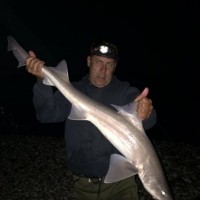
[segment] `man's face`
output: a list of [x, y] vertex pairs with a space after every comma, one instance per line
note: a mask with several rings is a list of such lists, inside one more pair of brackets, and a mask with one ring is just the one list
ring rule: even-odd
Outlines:
[[95, 55], [91, 56], [88, 56], [87, 59], [87, 64], [90, 69], [89, 78], [90, 78], [90, 82], [97, 87], [101, 88], [109, 84], [112, 78], [113, 73], [116, 67], [117, 62], [113, 59]]

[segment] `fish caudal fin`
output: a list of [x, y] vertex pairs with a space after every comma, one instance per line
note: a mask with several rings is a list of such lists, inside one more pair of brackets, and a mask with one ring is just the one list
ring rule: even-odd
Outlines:
[[28, 56], [28, 54], [18, 43], [13, 37], [9, 35], [7, 38], [8, 40], [8, 51], [12, 51], [14, 55], [18, 61], [19, 63], [18, 62], [18, 67], [24, 66], [25, 65], [25, 61]]

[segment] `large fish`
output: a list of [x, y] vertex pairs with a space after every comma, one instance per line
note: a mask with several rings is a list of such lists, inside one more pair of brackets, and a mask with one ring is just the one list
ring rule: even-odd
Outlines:
[[[104, 181], [106, 183], [118, 181], [138, 173], [138, 175], [144, 187], [151, 195], [154, 199], [161, 200], [173, 200], [172, 196], [166, 180], [166, 178], [159, 159], [153, 146], [146, 134], [143, 128], [141, 120], [137, 117], [136, 108], [138, 99], [148, 94], [148, 89], [145, 89], [140, 96], [136, 100], [129, 104], [122, 106], [113, 105], [117, 110], [118, 112], [92, 99], [75, 88], [69, 81], [67, 65], [66, 61], [62, 60], [56, 67], [51, 67], [43, 66], [42, 70], [45, 76], [44, 80], [44, 84], [54, 86], [71, 102], [72, 106], [71, 112], [68, 119], [75, 120], [87, 120], [94, 124], [109, 141], [120, 151], [122, 155], [114, 154], [111, 157], [109, 169]], [[11, 50], [17, 59], [19, 63], [18, 67], [25, 65], [25, 60], [29, 54], [22, 48], [12, 36], [8, 36], [8, 50]]]

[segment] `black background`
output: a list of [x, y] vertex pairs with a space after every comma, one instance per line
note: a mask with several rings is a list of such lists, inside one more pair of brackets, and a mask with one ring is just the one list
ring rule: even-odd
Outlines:
[[7, 36], [12, 35], [27, 51], [31, 49], [34, 50], [38, 57], [45, 61], [47, 65], [54, 66], [63, 59], [67, 60], [70, 79], [71, 81], [78, 80], [87, 72], [86, 59], [91, 42], [97, 39], [108, 39], [117, 45], [119, 49], [120, 58], [116, 72], [119, 78], [128, 81], [142, 90], [144, 87], [148, 86], [150, 90], [149, 96], [151, 97], [158, 114], [158, 122], [156, 126], [150, 134], [169, 139], [199, 144], [199, 77], [198, 73], [199, 61], [199, 0], [165, 1], [160, 1], [156, 0], [148, 1], [112, 1], [114, 0], [63, 1], [45, 2], [36, 0], [29, 2], [20, 0], [16, 1], [7, 0], [9, 1], [1, 1], [0, 12], [0, 54], [1, 58], [0, 67], [0, 93], [1, 91], [0, 103], [1, 109], [7, 109], [12, 115], [13, 119], [17, 120], [21, 126], [29, 127], [43, 134], [49, 134], [53, 132], [57, 134], [61, 134], [63, 128], [61, 124], [42, 125], [37, 122], [32, 102], [32, 87], [36, 79], [26, 72], [24, 67], [17, 68], [18, 63], [12, 53], [7, 51]]

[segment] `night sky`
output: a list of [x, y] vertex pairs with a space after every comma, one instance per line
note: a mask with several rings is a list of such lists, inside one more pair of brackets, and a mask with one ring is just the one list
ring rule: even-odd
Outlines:
[[0, 12], [0, 56], [1, 60], [0, 69], [0, 89], [1, 93], [0, 106], [9, 109], [21, 124], [37, 124], [32, 103], [32, 87], [36, 79], [26, 72], [24, 67], [17, 69], [17, 61], [11, 52], [7, 52], [7, 36], [12, 35], [27, 51], [31, 49], [34, 50], [38, 57], [45, 61], [47, 65], [54, 66], [63, 59], [67, 60], [70, 79], [71, 81], [78, 80], [87, 72], [86, 59], [90, 44], [97, 39], [103, 39], [108, 40], [116, 44], [119, 49], [120, 58], [116, 72], [120, 79], [129, 81], [132, 85], [137, 86], [141, 91], [145, 86], [149, 87], [150, 91], [149, 95], [152, 99], [158, 114], [158, 122], [151, 134], [159, 134], [166, 138], [174, 140], [183, 141], [200, 144], [199, 127], [199, 84], [197, 71], [199, 66], [199, 18], [199, 0], [176, 0], [160, 1], [156, 0], [148, 1], [146, 0], [134, 2], [130, 1], [99, 0], [75, 1], [62, 1], [58, 0], [53, 2], [40, 1], [36, 0], [29, 2], [20, 0], [16, 1], [9, 0], [1, 1]]

